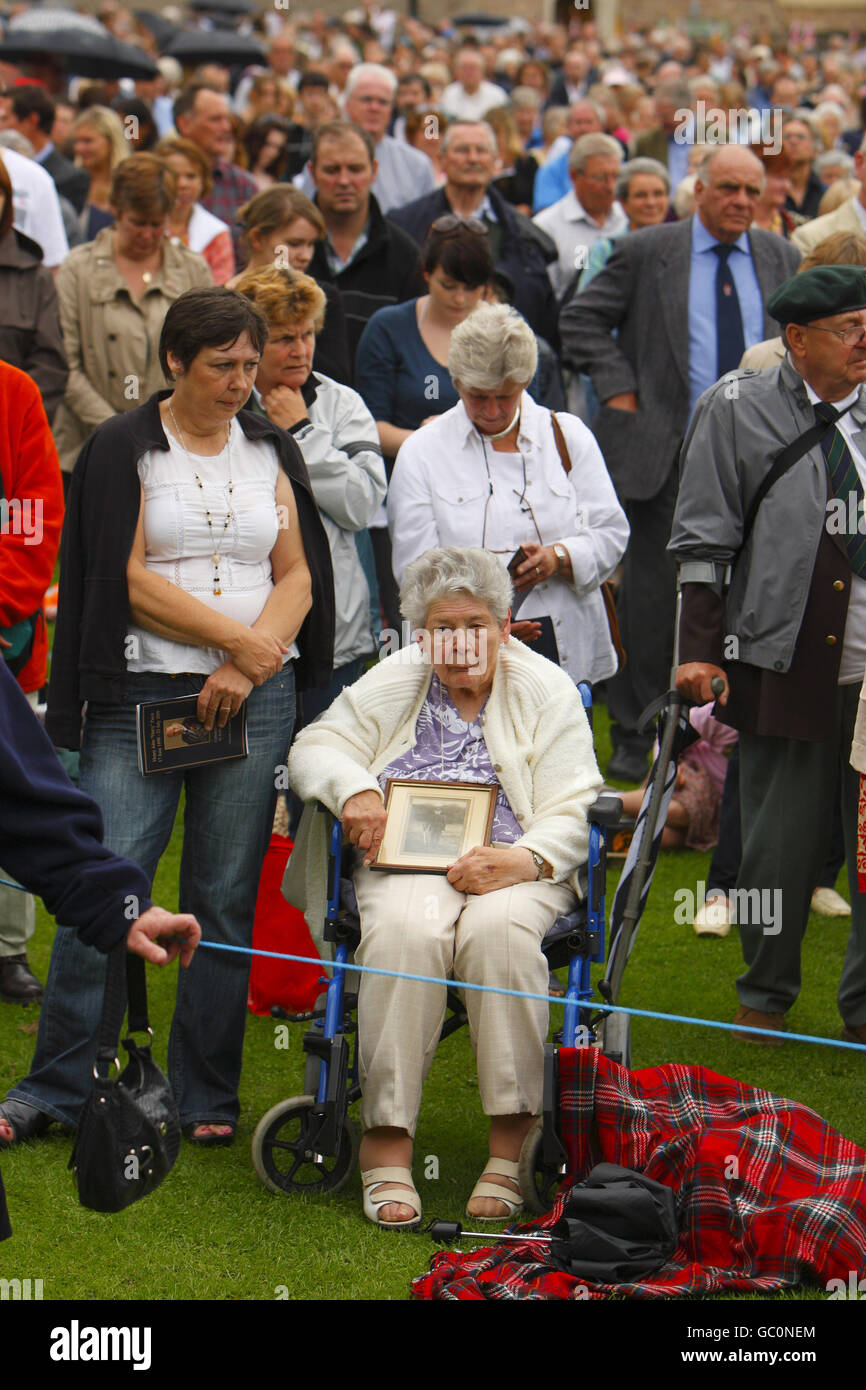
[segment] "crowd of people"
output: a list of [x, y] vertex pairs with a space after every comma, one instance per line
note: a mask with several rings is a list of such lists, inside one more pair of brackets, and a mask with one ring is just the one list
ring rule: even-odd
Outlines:
[[[0, 64], [0, 523], [0, 652], [103, 824], [106, 845], [152, 879], [186, 792], [180, 905], [211, 941], [249, 945], [258, 878], [278, 799], [273, 770], [286, 763], [297, 801], [295, 878], [306, 876], [302, 801], [325, 800], [358, 850], [359, 960], [538, 992], [543, 928], [575, 899], [587, 804], [600, 783], [575, 682], [588, 681], [611, 712], [611, 780], [642, 783], [652, 739], [640, 715], [667, 687], [674, 657], [705, 745], [681, 767], [665, 843], [716, 851], [698, 934], [729, 931], [734, 887], [784, 892], [784, 929], [739, 919], [746, 969], [738, 984], [743, 1041], [778, 1044], [800, 987], [799, 950], [811, 904], [853, 919], [839, 1002], [846, 1038], [866, 1045], [866, 918], [856, 870], [866, 862], [866, 806], [850, 757], [866, 663], [862, 506], [866, 469], [866, 46], [799, 25], [786, 35], [630, 29], [608, 42], [579, 11], [569, 25], [520, 20], [481, 30], [408, 18], [369, 1], [339, 18], [275, 11], [257, 20], [263, 64], [186, 66], [162, 55], [145, 19], [111, 2], [99, 14], [112, 33], [155, 57], [154, 79], [79, 79], [50, 57]], [[79, 910], [60, 922], [45, 990], [26, 958], [35, 918], [28, 894], [0, 886], [0, 999], [43, 1003], [34, 1065], [0, 1106], [0, 1147], [74, 1121], [86, 1094], [111, 930], [87, 936]], [[410, 1141], [443, 1007], [438, 994], [365, 983], [361, 1000], [365, 1212], [380, 1225], [418, 1224]], [[186, 1136], [197, 1145], [230, 1144], [238, 1124], [247, 960], [200, 951], [181, 978], [168, 1062]], [[498, 784], [496, 839], [482, 863], [471, 850], [442, 876], [437, 928], [410, 950], [406, 935], [428, 881], [368, 872], [383, 832], [385, 783], [389, 776]], [[477, 1220], [512, 1216], [519, 1144], [539, 1103], [545, 1016], [469, 1009], [492, 1155], [470, 1206]], [[247, 710], [248, 757], [147, 778], [137, 773], [136, 704], [190, 694], [206, 731]], [[376, 663], [382, 629], [400, 632], [402, 622], [488, 645], [487, 664], [400, 653]], [[0, 863], [40, 892], [38, 873], [1, 828]], [[51, 654], [43, 599], [59, 559], [59, 602]], [[505, 1063], [492, 1041], [506, 1030], [519, 1041]], [[846, 858], [851, 904], [833, 888]], [[479, 949], [498, 921], [502, 947]]]

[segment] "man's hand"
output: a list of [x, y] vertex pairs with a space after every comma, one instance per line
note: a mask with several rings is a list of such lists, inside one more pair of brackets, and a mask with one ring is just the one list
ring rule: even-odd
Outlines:
[[366, 851], [362, 866], [369, 866], [376, 858], [384, 833], [387, 817], [381, 795], [371, 789], [354, 795], [348, 799], [344, 805], [341, 819], [344, 834], [351, 844]]
[[447, 879], [457, 891], [479, 895], [537, 879], [537, 867], [529, 850], [519, 846], [478, 846], [471, 849], [447, 869]]
[[[127, 938], [127, 949], [156, 965], [165, 966], [180, 954], [180, 965], [185, 968], [189, 966], [194, 952], [201, 938], [201, 929], [195, 917], [189, 914], [173, 914], [154, 904], [131, 925]], [[157, 944], [159, 938], [166, 938], [164, 947]]]
[[[717, 666], [707, 663], [693, 662], [678, 666], [676, 677], [676, 689], [698, 706], [717, 700], [720, 706], [724, 707], [728, 702], [729, 686], [725, 672]], [[713, 691], [711, 682], [720, 678], [724, 688], [720, 696]]]
[[630, 392], [628, 393], [622, 393], [611, 397], [603, 403], [610, 408], [632, 412], [636, 412], [638, 408], [636, 393]]

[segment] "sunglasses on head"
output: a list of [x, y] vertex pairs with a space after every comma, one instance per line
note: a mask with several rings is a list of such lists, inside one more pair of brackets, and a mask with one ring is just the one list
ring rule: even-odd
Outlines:
[[429, 230], [434, 233], [447, 235], [467, 231], [475, 235], [488, 236], [489, 230], [486, 224], [481, 220], [472, 216], [463, 216], [455, 214], [447, 214], [436, 219]]

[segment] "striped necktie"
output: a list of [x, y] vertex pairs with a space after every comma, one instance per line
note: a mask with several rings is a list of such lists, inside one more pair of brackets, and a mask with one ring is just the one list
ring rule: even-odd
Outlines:
[[[855, 514], [858, 524], [855, 529], [846, 523], [845, 540], [852, 572], [861, 577], [866, 577], [866, 534], [860, 533], [859, 524], [864, 516], [863, 502], [864, 491], [856, 465], [844, 435], [835, 423], [840, 413], [828, 402], [817, 402], [814, 407], [816, 419], [835, 426], [826, 430], [821, 440], [821, 447], [827, 463], [831, 490], [834, 496], [842, 502], [846, 519]], [[850, 500], [852, 493], [857, 500], [853, 509]]]

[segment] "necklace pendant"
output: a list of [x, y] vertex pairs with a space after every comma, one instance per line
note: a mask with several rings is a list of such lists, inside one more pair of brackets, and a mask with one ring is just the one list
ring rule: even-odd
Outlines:
[[214, 581], [213, 592], [215, 596], [221, 596], [221, 591], [222, 593], [219, 580], [217, 576]]
[[211, 557], [212, 562], [216, 568], [218, 568], [219, 560], [219, 553], [214, 552]]

